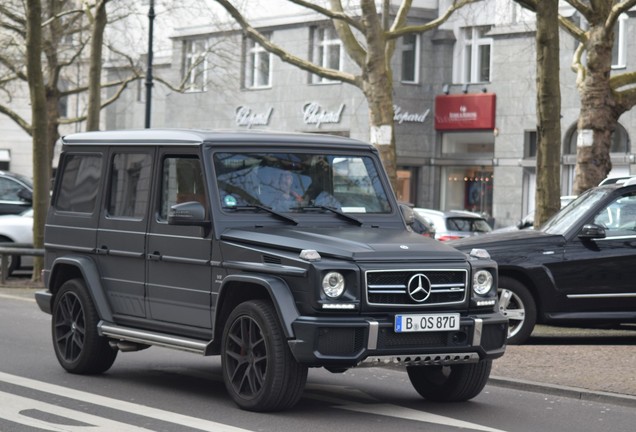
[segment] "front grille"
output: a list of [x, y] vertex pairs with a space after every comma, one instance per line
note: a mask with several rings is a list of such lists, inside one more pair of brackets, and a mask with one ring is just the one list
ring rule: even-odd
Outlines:
[[[463, 269], [451, 269], [435, 270], [428, 269], [424, 270], [372, 270], [366, 272], [367, 301], [371, 305], [418, 306], [426, 306], [461, 303], [465, 300], [467, 284], [467, 271]], [[418, 286], [424, 290], [417, 290]]]

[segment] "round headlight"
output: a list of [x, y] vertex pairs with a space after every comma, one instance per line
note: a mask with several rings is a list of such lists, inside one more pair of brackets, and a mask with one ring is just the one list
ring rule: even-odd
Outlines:
[[333, 299], [340, 297], [343, 293], [345, 289], [345, 283], [343, 275], [337, 272], [330, 272], [323, 277], [322, 283], [322, 287], [323, 291], [328, 298]]
[[493, 279], [492, 275], [489, 271], [485, 270], [478, 270], [473, 276], [473, 289], [476, 294], [480, 295], [484, 295], [488, 293], [491, 289], [493, 284]]

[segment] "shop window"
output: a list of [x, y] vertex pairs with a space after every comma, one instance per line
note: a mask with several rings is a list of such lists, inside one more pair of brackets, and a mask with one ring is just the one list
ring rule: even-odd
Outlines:
[[493, 171], [492, 167], [475, 166], [463, 166], [459, 167], [444, 167], [442, 171], [442, 210], [466, 210], [482, 214], [492, 215], [493, 179]]
[[185, 86], [187, 92], [201, 92], [206, 91], [207, 71], [207, 63], [208, 41], [205, 39], [192, 39], [184, 41], [183, 63], [182, 67], [183, 73], [183, 79]]
[[[254, 89], [261, 88], [266, 88], [271, 86], [271, 75], [272, 55], [268, 52], [259, 44], [255, 41], [248, 38], [245, 42], [246, 46], [245, 59], [245, 87]], [[268, 37], [267, 33], [265, 36]]]
[[412, 34], [406, 35], [402, 38], [402, 70], [401, 81], [404, 83], [419, 83], [419, 72], [420, 52], [419, 48], [420, 44], [420, 35], [416, 34]]
[[[343, 55], [342, 43], [333, 27], [315, 27], [311, 29], [312, 35], [312, 55], [313, 61], [321, 67], [340, 71], [343, 63], [342, 55]], [[337, 82], [314, 74], [312, 77], [312, 83], [332, 83]]]
[[398, 201], [406, 203], [414, 203], [414, 193], [413, 187], [415, 179], [415, 173], [414, 168], [402, 168], [397, 170], [397, 183], [396, 196]]

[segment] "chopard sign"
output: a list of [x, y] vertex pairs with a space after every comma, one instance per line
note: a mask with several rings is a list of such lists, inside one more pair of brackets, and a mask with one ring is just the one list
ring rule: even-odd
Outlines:
[[407, 111], [403, 111], [401, 106], [394, 105], [394, 120], [397, 124], [408, 123], [424, 123], [430, 112], [430, 108], [421, 113], [411, 113]]
[[253, 112], [250, 108], [243, 106], [239, 106], [236, 110], [235, 123], [236, 121], [237, 126], [250, 128], [255, 125], [268, 125], [274, 108], [270, 107], [266, 112], [259, 113]]
[[341, 104], [337, 111], [328, 111], [322, 108], [320, 104], [316, 102], [309, 102], [303, 106], [303, 120], [305, 124], [315, 124], [317, 128], [324, 123], [340, 123], [345, 106], [345, 104]]

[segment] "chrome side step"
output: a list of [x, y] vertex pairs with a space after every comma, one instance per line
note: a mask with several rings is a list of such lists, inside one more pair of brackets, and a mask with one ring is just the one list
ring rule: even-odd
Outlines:
[[118, 340], [132, 342], [144, 345], [149, 345], [160, 346], [209, 356], [211, 341], [204, 341], [161, 333], [143, 330], [134, 329], [100, 321], [97, 326], [99, 335]]

